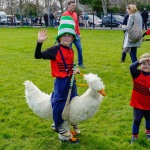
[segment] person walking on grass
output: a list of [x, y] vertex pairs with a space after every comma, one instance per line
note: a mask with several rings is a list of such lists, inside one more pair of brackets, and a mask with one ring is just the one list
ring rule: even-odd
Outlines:
[[83, 63], [82, 49], [80, 36], [80, 32], [78, 20], [77, 13], [75, 11], [76, 6], [75, 1], [76, 0], [67, 0], [67, 2], [68, 10], [61, 15], [64, 16], [70, 16], [74, 19], [75, 23], [75, 30], [77, 39], [73, 41], [74, 44], [78, 52], [78, 64], [80, 68], [85, 68], [84, 64]]
[[127, 25], [122, 25], [122, 29], [126, 31], [125, 34], [125, 36], [123, 46], [123, 52], [125, 53], [129, 52], [130, 54], [131, 59], [132, 63], [136, 61], [137, 61], [137, 47], [141, 47], [140, 46], [142, 42], [142, 39], [137, 42], [129, 42], [129, 37], [128, 33], [129, 29], [131, 29], [135, 21], [137, 22], [141, 30], [142, 30], [142, 18], [140, 14], [137, 9], [136, 5], [131, 4], [127, 6], [127, 11], [129, 15], [128, 21]]
[[[122, 25], [127, 25], [128, 20], [129, 16], [129, 14], [126, 14], [124, 17]], [[125, 62], [126, 54], [125, 52], [122, 52], [121, 62]], [[123, 33], [124, 31], [124, 36], [123, 43], [125, 38], [125, 33], [126, 31], [124, 29]]]
[[[132, 129], [132, 136], [131, 143], [137, 141], [138, 137], [140, 124], [143, 117], [144, 117], [146, 126], [145, 124], [146, 129], [145, 131], [147, 140], [150, 140], [150, 53], [146, 53], [142, 55], [139, 60], [131, 64], [130, 68], [130, 72], [133, 79], [133, 87], [131, 99], [130, 104], [133, 108], [133, 112], [134, 118]], [[137, 68], [140, 67], [139, 69]]]
[[[35, 58], [37, 59], [41, 59], [41, 58], [45, 59], [50, 60], [52, 76], [55, 77], [54, 86], [54, 90], [51, 97], [51, 101], [53, 112], [53, 119], [54, 123], [51, 127], [53, 130], [64, 136], [68, 137], [72, 134], [62, 127], [63, 120], [62, 118], [62, 114], [66, 101], [70, 85], [70, 80], [73, 73], [74, 52], [73, 52], [72, 48], [69, 47], [71, 43], [74, 40], [76, 40], [76, 36], [75, 32], [74, 27], [75, 24], [73, 19], [69, 16], [63, 16], [62, 18], [61, 16], [60, 24], [58, 28], [58, 35], [56, 38], [59, 44], [51, 47], [46, 50], [41, 52], [42, 45], [44, 41], [48, 38], [46, 29], [41, 29], [38, 34], [38, 40], [35, 51]], [[76, 86], [75, 81], [74, 81], [72, 89], [70, 101], [74, 97], [78, 95]], [[74, 71], [74, 74], [79, 73], [79, 69], [77, 67]], [[77, 125], [72, 125], [76, 130], [78, 129]]]

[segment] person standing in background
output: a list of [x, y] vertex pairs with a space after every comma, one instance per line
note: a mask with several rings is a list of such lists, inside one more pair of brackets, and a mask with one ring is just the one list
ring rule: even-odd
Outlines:
[[84, 22], [84, 27], [89, 27], [89, 26], [88, 22], [89, 18], [87, 14], [85, 14], [83, 18]]
[[125, 35], [123, 46], [123, 52], [127, 52], [125, 53], [129, 52], [130, 54], [131, 59], [132, 63], [136, 61], [137, 61], [137, 47], [141, 47], [140, 46], [142, 42], [142, 39], [137, 42], [129, 42], [128, 32], [130, 28], [131, 29], [135, 21], [136, 21], [142, 31], [142, 18], [140, 14], [137, 9], [136, 5], [131, 4], [127, 6], [127, 11], [129, 15], [128, 21], [127, 25], [122, 25], [122, 28], [125, 32], [126, 30]]
[[147, 30], [147, 22], [148, 18], [149, 14], [148, 16], [148, 11], [147, 11], [145, 7], [141, 14], [143, 21], [143, 31], [145, 27], [145, 30]]
[[52, 13], [50, 13], [50, 26], [53, 27], [54, 25], [54, 14]]
[[83, 62], [82, 49], [80, 36], [80, 32], [78, 20], [77, 13], [75, 11], [76, 5], [75, 0], [67, 0], [67, 7], [68, 5], [67, 11], [62, 14], [62, 16], [68, 16], [68, 15], [72, 17], [75, 23], [75, 30], [77, 39], [73, 41], [74, 44], [78, 52], [78, 63], [79, 67], [83, 69], [84, 68], [86, 67], [84, 66]]
[[[129, 14], [126, 14], [124, 17], [123, 24], [121, 25], [127, 25], [128, 20], [129, 16]], [[122, 52], [121, 62], [124, 62], [126, 57], [126, 53]], [[125, 37], [125, 32], [127, 32], [123, 30], [124, 34], [124, 39]]]
[[45, 26], [48, 27], [48, 14], [46, 13], [45, 12], [44, 17]]
[[79, 17], [79, 26], [82, 27], [84, 26], [83, 22], [83, 18], [82, 14], [79, 14], [78, 19]]

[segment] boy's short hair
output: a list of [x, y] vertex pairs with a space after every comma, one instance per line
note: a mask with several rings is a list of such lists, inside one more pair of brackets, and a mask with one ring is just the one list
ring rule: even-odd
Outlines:
[[150, 58], [150, 53], [146, 53], [142, 55], [141, 54], [140, 58]]

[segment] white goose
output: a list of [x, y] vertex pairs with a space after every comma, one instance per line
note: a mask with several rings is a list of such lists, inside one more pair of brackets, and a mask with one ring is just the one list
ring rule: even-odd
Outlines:
[[[85, 81], [86, 79], [89, 87], [86, 92], [79, 96], [74, 97], [70, 103], [70, 109], [69, 116], [69, 120], [65, 121], [64, 120], [63, 126], [66, 130], [70, 131], [70, 123], [76, 124], [80, 122], [88, 119], [94, 116], [98, 110], [99, 108], [100, 103], [105, 95], [104, 89], [104, 85], [100, 78], [96, 75], [91, 73], [90, 74], [84, 75], [83, 74]], [[35, 114], [42, 118], [48, 119], [52, 119], [52, 109], [50, 101], [51, 94], [49, 95], [42, 92], [30, 81], [26, 81], [24, 82], [25, 88], [25, 93], [26, 101]], [[59, 139], [64, 140], [69, 140], [70, 137], [65, 137], [59, 134]]]

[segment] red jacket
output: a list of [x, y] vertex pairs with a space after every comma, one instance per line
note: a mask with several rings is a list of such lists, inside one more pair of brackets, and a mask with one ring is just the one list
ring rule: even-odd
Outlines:
[[61, 15], [63, 16], [70, 16], [74, 19], [75, 23], [75, 30], [76, 34], [80, 35], [79, 25], [78, 21], [78, 17], [76, 12], [71, 12], [68, 10]]
[[130, 106], [144, 110], [150, 110], [150, 90], [149, 92], [150, 84], [150, 76], [146, 76], [142, 74], [144, 73], [141, 73], [137, 78], [133, 79], [134, 86], [133, 87], [132, 95], [131, 99]]

